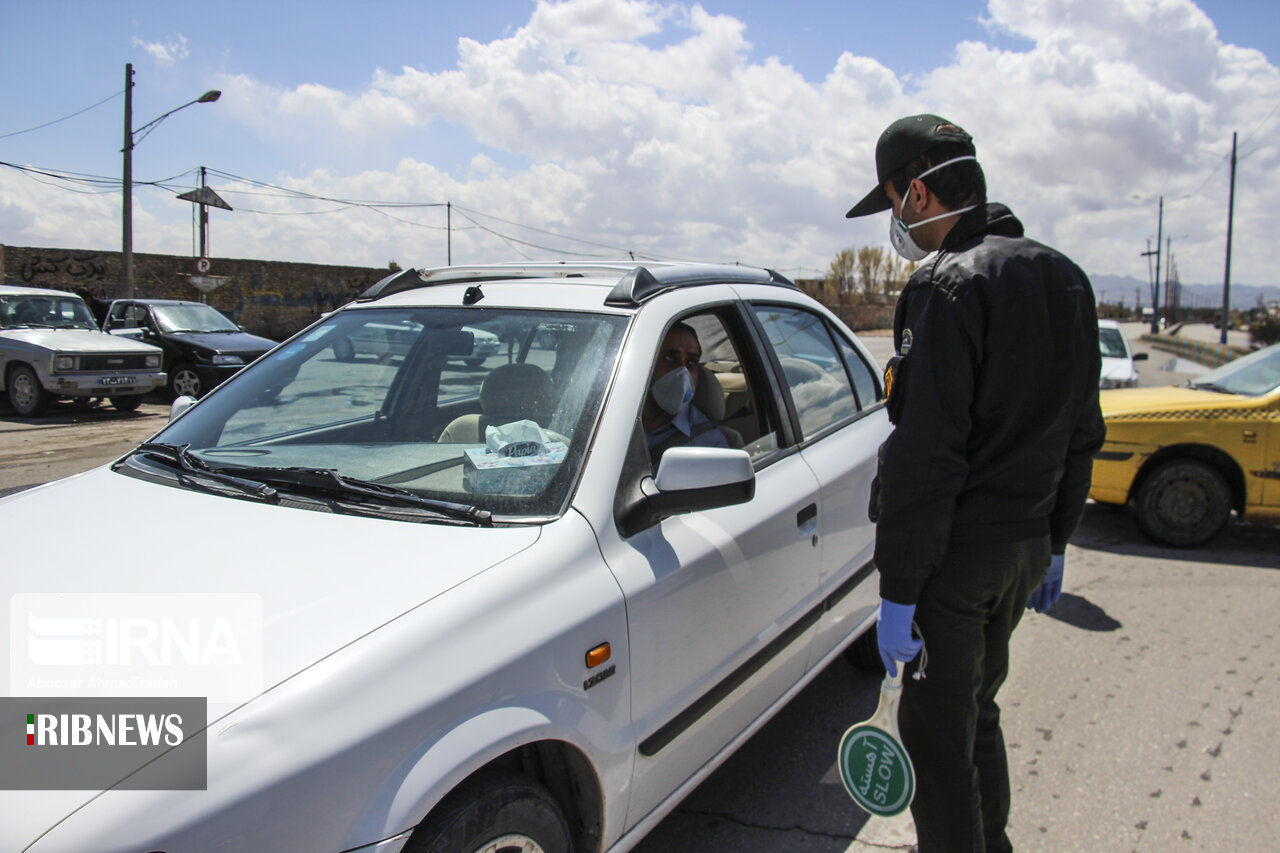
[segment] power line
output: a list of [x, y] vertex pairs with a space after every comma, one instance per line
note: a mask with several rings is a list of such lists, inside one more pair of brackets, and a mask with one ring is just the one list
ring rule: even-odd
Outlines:
[[[693, 259], [652, 254], [545, 229], [453, 204], [462, 218], [471, 223], [469, 226], [451, 227], [420, 222], [395, 215], [389, 211], [446, 207], [447, 202], [387, 201], [336, 198], [280, 186], [214, 169], [206, 169], [206, 172], [227, 180], [270, 191], [262, 192], [222, 188], [221, 193], [328, 203], [336, 206], [326, 210], [310, 211], [273, 211], [237, 206], [238, 212], [274, 216], [314, 216], [341, 213], [351, 209], [363, 209], [409, 226], [439, 231], [482, 231], [502, 241], [512, 250], [526, 259], [531, 260], [518, 246], [556, 254], [576, 257], [602, 259], [624, 256], [637, 261], [688, 261]], [[15, 169], [38, 181], [57, 188], [84, 194], [104, 194], [121, 192], [121, 179], [26, 166], [0, 161], [0, 165]], [[602, 252], [575, 251], [522, 239], [479, 222], [475, 216], [556, 238], [606, 250]], [[171, 185], [179, 179], [195, 173], [195, 168], [176, 175], [153, 181], [133, 181], [134, 186], [149, 186], [173, 192], [189, 189], [185, 184]], [[39, 176], [58, 182], [39, 181]], [[77, 184], [94, 189], [77, 189]]]
[[0, 139], [3, 139], [35, 131], [56, 124], [74, 117], [97, 107], [123, 94], [123, 90], [120, 90], [98, 102], [61, 118], [57, 119], [23, 130], [0, 134]]

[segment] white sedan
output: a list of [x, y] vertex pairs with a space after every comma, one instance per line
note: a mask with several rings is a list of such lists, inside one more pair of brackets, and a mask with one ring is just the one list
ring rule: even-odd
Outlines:
[[[0, 501], [0, 522], [9, 531], [1, 572], [10, 649], [10, 699], [32, 708], [21, 772], [7, 764], [8, 790], [0, 790], [0, 849], [35, 853], [139, 851], [626, 851], [847, 646], [866, 654], [878, 600], [868, 499], [878, 447], [889, 432], [877, 367], [860, 342], [828, 311], [775, 273], [738, 267], [547, 264], [401, 272], [314, 324], [194, 404], [180, 398], [167, 428], [114, 464]], [[640, 417], [667, 333], [680, 321], [697, 332], [695, 407], [721, 431], [724, 447], [674, 446], [652, 459]], [[96, 727], [97, 758], [85, 765], [41, 765], [75, 713], [50, 709], [123, 702]], [[50, 548], [77, 518], [92, 518], [96, 530], [148, 532], [151, 553]], [[348, 342], [391, 327], [413, 335], [396, 358], [342, 359]], [[503, 327], [509, 354], [468, 368], [477, 328]], [[199, 720], [148, 716], [169, 696], [202, 702]], [[148, 731], [170, 735], [144, 762], [131, 751]], [[217, 537], [192, 539], [190, 518]], [[126, 763], [102, 782], [107, 757]]]

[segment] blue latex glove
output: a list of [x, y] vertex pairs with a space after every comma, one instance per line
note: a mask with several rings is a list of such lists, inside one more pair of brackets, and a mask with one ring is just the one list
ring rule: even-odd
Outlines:
[[1038, 613], [1043, 613], [1051, 609], [1061, 596], [1065, 555], [1053, 555], [1044, 580], [1040, 586], [1030, 597], [1026, 609], [1033, 609]]
[[877, 629], [877, 636], [880, 655], [890, 676], [898, 676], [895, 661], [907, 662], [915, 658], [922, 646], [922, 641], [912, 636], [912, 623], [916, 605], [905, 605], [882, 599], [880, 605]]

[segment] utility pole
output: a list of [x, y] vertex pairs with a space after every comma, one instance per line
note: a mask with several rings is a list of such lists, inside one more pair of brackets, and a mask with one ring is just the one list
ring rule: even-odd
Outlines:
[[1160, 248], [1162, 240], [1163, 206], [1163, 196], [1160, 195], [1158, 213], [1158, 231], [1156, 245], [1155, 289], [1153, 295], [1153, 314], [1151, 330], [1152, 334], [1158, 334], [1160, 330], [1159, 325], [1161, 311], [1159, 294], [1160, 274]]
[[132, 298], [134, 294], [132, 239], [132, 153], [133, 143], [132, 120], [132, 101], [133, 71], [131, 63], [127, 63], [125, 71], [124, 131], [122, 196], [123, 200], [122, 223], [122, 262], [123, 294], [124, 298]]
[[447, 201], [446, 205], [447, 217], [447, 265], [452, 266], [451, 253], [451, 202]]
[[209, 90], [199, 97], [172, 109], [135, 130], [132, 126], [132, 105], [133, 69], [131, 63], [126, 63], [125, 74], [124, 133], [122, 191], [123, 200], [122, 215], [122, 259], [123, 293], [125, 298], [132, 298], [134, 294], [132, 219], [132, 152], [138, 142], [147, 135], [166, 118], [176, 112], [197, 103], [209, 103], [218, 100], [221, 94], [220, 90]]
[[[208, 215], [206, 203], [203, 200], [199, 204], [199, 258], [208, 258], [206, 246], [208, 226]], [[200, 166], [200, 187], [202, 200], [206, 189], [206, 167]]]
[[1220, 327], [1220, 343], [1226, 345], [1230, 320], [1230, 274], [1232, 247], [1234, 196], [1234, 191], [1237, 160], [1237, 133], [1233, 131], [1232, 150], [1230, 164], [1230, 182], [1226, 250], [1223, 292], [1223, 300]]
[[1177, 321], [1178, 310], [1178, 296], [1176, 292], [1176, 278], [1174, 274], [1173, 258], [1171, 248], [1171, 236], [1166, 239], [1166, 249], [1165, 256], [1166, 260], [1165, 299], [1170, 326]]

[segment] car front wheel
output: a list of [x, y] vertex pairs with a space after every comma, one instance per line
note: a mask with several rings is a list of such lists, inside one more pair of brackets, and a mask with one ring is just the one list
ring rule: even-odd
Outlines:
[[123, 412], [132, 412], [140, 407], [144, 395], [140, 394], [133, 395], [115, 396], [110, 398], [111, 405], [118, 411]]
[[427, 853], [431, 851], [456, 851], [460, 853], [572, 853], [573, 846], [565, 818], [550, 793], [540, 783], [513, 773], [480, 777], [465, 784], [447, 796], [414, 832], [404, 853]]
[[11, 369], [8, 379], [8, 391], [10, 403], [16, 412], [22, 417], [35, 417], [42, 413], [48, 403], [48, 396], [35, 373], [29, 366], [18, 364]]
[[189, 396], [198, 399], [202, 391], [200, 377], [192, 366], [188, 364], [174, 365], [169, 378], [170, 390], [175, 398], [179, 396]]
[[884, 662], [880, 656], [876, 626], [873, 625], [845, 649], [844, 656], [846, 661], [858, 669], [874, 673], [882, 673], [886, 672]]
[[1134, 503], [1138, 525], [1144, 534], [1158, 543], [1175, 547], [1195, 547], [1203, 544], [1221, 532], [1228, 520], [1231, 509], [1230, 493], [1224, 478], [1217, 470], [1205, 463], [1194, 460], [1175, 460], [1164, 464], [1150, 475], [1140, 488]]

